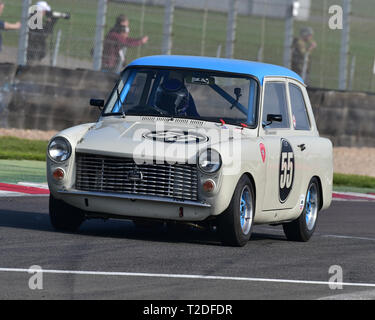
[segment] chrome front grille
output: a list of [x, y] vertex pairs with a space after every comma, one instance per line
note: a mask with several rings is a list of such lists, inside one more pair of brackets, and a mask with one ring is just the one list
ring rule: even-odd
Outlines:
[[76, 153], [76, 189], [84, 191], [119, 193], [156, 196], [165, 197], [182, 200], [190, 200], [195, 201], [198, 199], [197, 190], [197, 169], [195, 165], [183, 164], [145, 164], [137, 165], [133, 159], [116, 157], [102, 156]]

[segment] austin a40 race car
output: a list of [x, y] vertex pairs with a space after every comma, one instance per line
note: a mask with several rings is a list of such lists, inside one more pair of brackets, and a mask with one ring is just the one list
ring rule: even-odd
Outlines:
[[136, 225], [153, 222], [167, 224], [184, 223], [213, 226], [225, 244], [243, 246], [249, 240], [253, 224], [282, 224], [287, 240], [308, 241], [315, 230], [319, 211], [328, 208], [331, 202], [333, 169], [332, 162], [332, 145], [330, 141], [319, 136], [308, 95], [303, 81], [297, 74], [283, 67], [254, 62], [213, 58], [178, 56], [155, 56], [136, 59], [122, 72], [118, 82], [107, 100], [92, 99], [90, 104], [102, 108], [101, 116], [96, 123], [83, 124], [62, 131], [53, 137], [48, 146], [47, 174], [50, 191], [50, 218], [55, 230], [76, 231], [86, 218], [121, 218], [133, 220]]

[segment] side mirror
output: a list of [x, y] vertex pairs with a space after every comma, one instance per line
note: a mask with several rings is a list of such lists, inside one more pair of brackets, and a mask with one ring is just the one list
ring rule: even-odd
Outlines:
[[99, 107], [101, 109], [104, 107], [105, 101], [101, 99], [90, 99], [90, 105], [92, 106]]
[[267, 122], [271, 122], [269, 123], [276, 122], [282, 122], [282, 115], [280, 114], [268, 114], [267, 117]]
[[263, 122], [263, 128], [267, 127], [268, 126], [274, 122], [282, 122], [282, 115], [280, 114], [268, 114], [267, 117], [267, 123]]

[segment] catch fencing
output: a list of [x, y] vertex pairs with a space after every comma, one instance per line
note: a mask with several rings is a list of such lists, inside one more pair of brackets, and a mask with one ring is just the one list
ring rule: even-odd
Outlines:
[[[323, 88], [375, 92], [374, 78], [375, 38], [373, 31], [375, 27], [375, 5], [373, 0], [191, 0], [50, 0], [48, 2], [54, 12], [70, 13], [70, 19], [59, 18], [52, 33], [46, 40], [45, 57], [31, 63], [74, 69], [78, 68], [96, 70], [103, 70], [103, 60], [109, 53], [104, 41], [120, 14], [125, 14], [129, 20], [129, 37], [137, 39], [148, 36], [148, 40], [142, 45], [136, 41], [130, 46], [121, 48], [119, 69], [138, 57], [159, 54], [177, 54], [234, 58], [272, 63], [289, 67], [293, 65], [293, 51], [301, 29], [308, 27], [313, 28], [316, 48], [304, 54], [300, 73], [310, 86]], [[3, 0], [5, 7], [1, 19], [8, 22], [22, 21], [21, 31], [2, 31], [3, 41], [0, 62], [31, 64], [28, 58], [28, 52], [35, 50], [28, 40], [30, 15], [27, 9], [38, 1], [27, 0]]]

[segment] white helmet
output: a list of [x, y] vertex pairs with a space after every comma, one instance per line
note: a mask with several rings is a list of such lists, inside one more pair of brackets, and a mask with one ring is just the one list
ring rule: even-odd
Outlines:
[[46, 1], [38, 1], [36, 4], [36, 5], [38, 9], [38, 11], [51, 11], [51, 7], [49, 5]]

